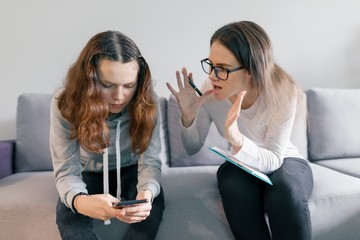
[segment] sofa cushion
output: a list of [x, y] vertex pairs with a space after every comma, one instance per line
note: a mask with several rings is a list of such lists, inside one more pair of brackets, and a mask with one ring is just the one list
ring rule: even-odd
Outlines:
[[162, 167], [167, 168], [165, 167], [169, 167], [169, 150], [168, 152], [169, 146], [168, 136], [167, 111], [167, 100], [164, 96], [159, 98], [160, 104], [160, 117], [161, 121], [160, 130], [161, 150], [160, 157], [162, 161]]
[[319, 89], [315, 88], [307, 91], [309, 115], [309, 132], [308, 136], [309, 152], [309, 156], [311, 160], [316, 160], [340, 158], [355, 157], [360, 157], [360, 124], [360, 89]]
[[[17, 116], [17, 126], [16, 149], [15, 172], [34, 171], [41, 171], [52, 170], [52, 165], [49, 144], [50, 114], [50, 105], [53, 95], [49, 94], [23, 94], [18, 97]], [[164, 97], [160, 97], [160, 116], [161, 120], [160, 133], [162, 149], [160, 154], [164, 167], [168, 164], [169, 155], [168, 151], [167, 122], [167, 99]]]
[[207, 138], [201, 150], [197, 153], [191, 156], [187, 154], [183, 146], [181, 138], [181, 133], [180, 118], [181, 114], [175, 97], [171, 95], [168, 102], [168, 128], [170, 152], [170, 166], [173, 167], [196, 166], [205, 165], [217, 165], [222, 164], [224, 160], [220, 157], [210, 151], [208, 148], [215, 145], [220, 145], [226, 147], [228, 147], [227, 141], [219, 134], [214, 124], [212, 124]]
[[42, 172], [27, 172], [17, 173], [1, 179], [0, 184], [0, 227], [1, 239], [46, 239], [61, 240], [55, 221], [56, 203], [58, 198], [58, 194], [56, 190], [54, 176], [51, 171], [44, 171]]
[[15, 145], [13, 140], [9, 140], [5, 141], [0, 141], [0, 179], [9, 175], [13, 173], [13, 160], [12, 162], [14, 151]]
[[309, 208], [311, 217], [313, 232], [313, 239], [324, 240], [355, 239], [359, 239], [360, 209], [360, 179], [327, 168], [314, 163], [310, 163], [314, 178], [314, 186], [312, 194], [309, 200]]
[[26, 93], [18, 96], [16, 134], [15, 167], [16, 172], [52, 170], [52, 165], [49, 145], [50, 113], [50, 104], [52, 96], [51, 94], [40, 94]]
[[179, 239], [190, 240], [194, 239], [198, 240], [203, 239], [209, 240], [222, 239], [234, 239], [227, 222], [223, 209], [221, 198], [217, 187], [216, 172], [219, 166], [194, 166], [192, 167], [186, 167], [170, 168], [162, 173], [162, 185], [164, 190], [166, 203], [163, 220], [160, 226], [157, 238], [159, 240]]
[[316, 164], [332, 169], [345, 174], [359, 178], [360, 178], [360, 158], [341, 158], [337, 159], [333, 159], [327, 160], [316, 161]]

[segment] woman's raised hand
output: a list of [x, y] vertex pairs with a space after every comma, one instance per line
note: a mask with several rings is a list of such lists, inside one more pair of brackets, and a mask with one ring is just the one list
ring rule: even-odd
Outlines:
[[[168, 88], [175, 97], [178, 103], [182, 115], [181, 117], [183, 126], [186, 127], [190, 126], [194, 120], [199, 109], [208, 96], [211, 95], [212, 91], [207, 91], [201, 96], [197, 96], [195, 91], [190, 84], [188, 80], [190, 78], [192, 81], [192, 75], [191, 73], [188, 75], [186, 68], [182, 68], [181, 74], [178, 70], [176, 73], [177, 82], [179, 89], [178, 93], [173, 87], [172, 87], [170, 83], [166, 83]], [[182, 74], [183, 79], [180, 78]]]
[[239, 130], [237, 122], [237, 120], [240, 115], [241, 107], [246, 91], [241, 91], [238, 95], [234, 103], [230, 109], [228, 113], [227, 118], [225, 124], [225, 136], [228, 141], [229, 141], [236, 151], [240, 150], [243, 144], [243, 137]]

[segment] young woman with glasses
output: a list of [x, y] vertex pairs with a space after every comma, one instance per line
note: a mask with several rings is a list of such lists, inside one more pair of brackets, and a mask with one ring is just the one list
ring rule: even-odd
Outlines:
[[[221, 135], [228, 140], [231, 153], [244, 163], [268, 175], [272, 182], [273, 187], [228, 162], [223, 163], [219, 168], [217, 174], [218, 185], [225, 213], [231, 229], [236, 239], [285, 239], [311, 239], [312, 234], [308, 200], [313, 188], [313, 179], [312, 172], [307, 162], [290, 140], [296, 114], [306, 114], [303, 92], [289, 75], [274, 61], [270, 39], [264, 30], [257, 24], [247, 21], [241, 21], [223, 26], [214, 33], [210, 41], [210, 52], [209, 57], [201, 61], [202, 68], [209, 76], [205, 86], [212, 86], [198, 97], [188, 80], [193, 78], [185, 68], [176, 72], [178, 92], [167, 82], [168, 88], [176, 98], [181, 111], [182, 142], [189, 155], [199, 151], [206, 139], [211, 122], [214, 122]], [[264, 215], [268, 215], [268, 225]]]

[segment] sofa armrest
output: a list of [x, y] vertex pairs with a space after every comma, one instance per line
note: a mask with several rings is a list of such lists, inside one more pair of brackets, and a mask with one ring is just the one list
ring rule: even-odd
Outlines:
[[3, 141], [0, 141], [0, 179], [5, 177], [13, 173], [14, 171], [14, 167], [13, 169], [14, 163], [14, 159], [15, 141], [13, 140], [7, 140]]

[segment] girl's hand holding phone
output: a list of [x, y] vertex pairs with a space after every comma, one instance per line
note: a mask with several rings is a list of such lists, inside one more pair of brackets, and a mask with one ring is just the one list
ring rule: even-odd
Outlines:
[[[123, 205], [121, 208], [121, 214], [117, 216], [117, 219], [123, 222], [129, 223], [133, 223], [140, 222], [146, 219], [150, 214], [150, 213], [152, 206], [151, 200], [152, 198], [152, 192], [149, 190], [144, 190], [146, 191], [139, 192], [137, 196], [137, 200], [126, 201], [126, 202], [121, 203], [121, 202], [117, 204], [118, 205]], [[116, 209], [116, 205], [114, 206]]]
[[120, 201], [114, 197], [109, 194], [95, 194], [93, 195], [80, 195], [75, 198], [74, 202], [74, 206], [78, 213], [88, 216], [95, 219], [103, 220], [107, 220], [113, 218], [119, 214], [119, 210], [117, 210], [112, 207], [114, 203]]
[[119, 209], [130, 207], [138, 206], [144, 203], [146, 203], [149, 201], [146, 199], [141, 199], [139, 200], [135, 200], [121, 201], [115, 204], [114, 207], [114, 208]]

